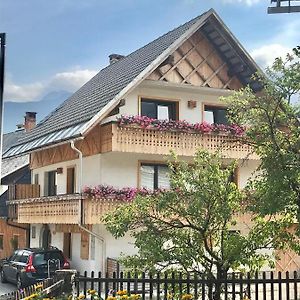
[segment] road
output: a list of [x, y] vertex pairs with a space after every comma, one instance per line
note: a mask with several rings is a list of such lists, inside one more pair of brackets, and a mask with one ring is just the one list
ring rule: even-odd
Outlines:
[[1, 283], [0, 281], [0, 295], [2, 295], [8, 293], [9, 293], [16, 290], [16, 286], [9, 283]]

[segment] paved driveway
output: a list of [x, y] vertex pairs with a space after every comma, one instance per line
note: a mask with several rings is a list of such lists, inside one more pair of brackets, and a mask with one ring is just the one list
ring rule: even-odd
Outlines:
[[16, 286], [9, 283], [1, 283], [0, 281], [0, 295], [2, 295], [16, 290]]

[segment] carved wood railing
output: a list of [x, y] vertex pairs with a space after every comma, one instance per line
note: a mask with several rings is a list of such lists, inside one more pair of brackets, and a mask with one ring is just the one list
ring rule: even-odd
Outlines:
[[101, 217], [106, 213], [116, 208], [116, 207], [125, 202], [119, 201], [115, 201], [111, 199], [95, 199], [79, 194], [73, 194], [69, 195], [61, 195], [26, 199], [12, 200], [8, 201], [10, 215], [20, 223], [28, 224], [30, 223], [67, 224], [78, 224], [79, 220], [80, 206], [82, 200], [82, 210], [83, 216], [82, 220], [84, 224], [101, 224]]
[[16, 213], [17, 211], [17, 219], [18, 223], [38, 223], [61, 224], [77, 224], [79, 219], [79, 206], [80, 200], [82, 196], [78, 194], [73, 194], [71, 195], [62, 195], [42, 197], [30, 198], [25, 199], [13, 200], [8, 201], [9, 207], [17, 206]]
[[111, 123], [101, 127], [101, 152], [112, 152], [110, 151], [123, 152], [155, 154], [169, 155], [171, 150], [175, 151], [176, 154], [184, 156], [194, 156], [196, 151], [199, 149], [204, 149], [212, 153], [219, 151], [221, 155], [227, 158], [242, 159], [246, 158], [251, 159], [258, 159], [257, 155], [255, 154], [250, 146], [241, 142], [241, 138], [232, 135], [218, 134], [204, 134], [193, 132], [165, 131], [161, 131], [153, 129], [145, 129], [133, 126], [128, 126], [120, 127], [115, 123]]

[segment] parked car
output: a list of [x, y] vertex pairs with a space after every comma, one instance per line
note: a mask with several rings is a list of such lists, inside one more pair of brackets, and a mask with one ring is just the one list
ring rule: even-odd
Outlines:
[[0, 278], [2, 283], [7, 282], [11, 282], [17, 285], [18, 290], [19, 289], [43, 280], [46, 278], [51, 277], [57, 269], [69, 269], [70, 265], [64, 256], [61, 250], [54, 248], [45, 249], [43, 248], [25, 248], [16, 250], [11, 257], [1, 260], [0, 265]]

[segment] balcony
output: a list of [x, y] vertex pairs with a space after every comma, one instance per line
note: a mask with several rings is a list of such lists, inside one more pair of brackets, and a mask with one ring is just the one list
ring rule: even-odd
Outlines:
[[13, 185], [9, 187], [9, 193], [10, 197], [8, 202], [9, 214], [10, 218], [24, 224], [44, 223], [53, 224], [78, 224], [79, 220], [80, 206], [82, 202], [83, 222], [85, 224], [101, 224], [101, 216], [110, 211], [120, 204], [121, 202], [110, 200], [112, 199], [92, 199], [80, 194], [71, 194], [42, 197], [39, 196], [39, 185], [27, 185]]
[[244, 144], [240, 142], [242, 138], [226, 134], [207, 133], [203, 134], [195, 132], [166, 131], [162, 131], [154, 129], [145, 129], [135, 125], [121, 126], [115, 123], [110, 123], [101, 127], [101, 152], [120, 152], [139, 153], [152, 154], [169, 155], [172, 149], [177, 155], [186, 156], [194, 156], [196, 151], [199, 149], [204, 149], [212, 153], [220, 151], [221, 155], [227, 158], [238, 159], [258, 159], [258, 157], [253, 151], [251, 146]]

